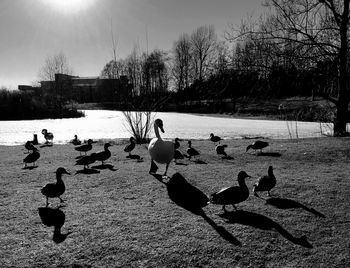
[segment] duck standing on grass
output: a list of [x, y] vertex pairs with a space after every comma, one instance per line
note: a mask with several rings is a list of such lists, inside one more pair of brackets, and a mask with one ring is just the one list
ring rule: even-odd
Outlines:
[[223, 205], [223, 209], [226, 213], [226, 205], [232, 205], [235, 210], [237, 210], [236, 206], [234, 205], [245, 201], [249, 196], [249, 190], [245, 182], [245, 179], [251, 177], [244, 171], [240, 171], [237, 178], [239, 186], [233, 186], [224, 188], [216, 192], [211, 195], [210, 203], [215, 204]]
[[269, 144], [268, 142], [265, 142], [263, 141], [258, 140], [256, 141], [251, 144], [247, 146], [246, 151], [247, 153], [249, 149], [260, 150], [260, 153], [262, 153], [262, 149], [263, 149], [270, 145]]
[[80, 152], [80, 156], [81, 156], [81, 152], [85, 152], [85, 156], [88, 150], [89, 152], [92, 148], [92, 143], [93, 143], [92, 139], [89, 139], [87, 142], [87, 144], [84, 144], [80, 146], [74, 148], [75, 150]]
[[134, 137], [130, 137], [130, 144], [129, 144], [124, 148], [124, 152], [130, 153], [129, 154], [129, 158], [131, 155], [131, 153], [134, 149], [136, 144], [135, 139]]
[[25, 157], [23, 161], [25, 165], [24, 168], [27, 168], [27, 164], [32, 163], [33, 163], [33, 166], [31, 167], [35, 167], [35, 165], [36, 161], [40, 158], [40, 154], [38, 150], [35, 146], [32, 145], [32, 149], [31, 147], [32, 152], [33, 153], [31, 153]]
[[25, 148], [29, 151], [26, 153], [30, 153], [30, 149], [31, 151], [33, 147], [33, 142], [31, 141], [27, 141], [24, 146], [25, 146]]
[[47, 144], [51, 142], [52, 143], [53, 143], [53, 139], [54, 137], [53, 133], [47, 131], [47, 129], [42, 129], [42, 135], [43, 133], [45, 140], [46, 138], [46, 142], [45, 143]]
[[190, 160], [192, 156], [193, 157], [200, 155], [200, 154], [196, 149], [192, 147], [192, 143], [190, 139], [188, 142], [188, 146], [187, 151], [186, 151], [189, 157]]
[[222, 137], [216, 136], [215, 136], [212, 132], [210, 135], [210, 140], [215, 143], [217, 142], [221, 143], [219, 142], [224, 139], [220, 138]]
[[269, 166], [268, 170], [268, 174], [269, 175], [260, 177], [256, 183], [255, 183], [253, 188], [253, 192], [256, 197], [259, 197], [257, 193], [255, 192], [267, 191], [269, 197], [270, 196], [270, 191], [276, 184], [276, 178], [274, 175], [272, 166]]
[[150, 174], [151, 172], [152, 174], [155, 169], [154, 161], [155, 161], [161, 164], [166, 164], [166, 167], [164, 175], [165, 177], [170, 163], [174, 157], [174, 143], [170, 141], [164, 141], [161, 137], [159, 133], [159, 129], [164, 133], [163, 125], [163, 121], [160, 119], [156, 119], [154, 123], [154, 132], [156, 136], [156, 137], [152, 139], [148, 147], [148, 150], [151, 157], [151, 163]]
[[226, 149], [227, 145], [223, 145], [217, 144], [219, 145], [216, 145], [215, 149], [218, 155], [224, 155], [222, 156], [227, 157], [227, 153], [225, 151], [225, 147]]
[[70, 173], [66, 171], [66, 169], [62, 167], [61, 167], [56, 170], [56, 178], [57, 182], [55, 183], [51, 183], [47, 184], [41, 189], [41, 193], [45, 196], [46, 196], [46, 208], [48, 205], [48, 198], [55, 198], [55, 197], [59, 198], [61, 203], [64, 202], [61, 198], [60, 196], [65, 192], [65, 187], [64, 183], [62, 179], [62, 175], [65, 174], [71, 175], [70, 174]]
[[77, 160], [75, 165], [82, 165], [84, 166], [84, 170], [87, 168], [85, 167], [89, 168], [89, 165], [94, 163], [96, 160], [96, 153], [91, 153], [93, 154], [84, 156], [81, 158]]
[[78, 139], [77, 135], [74, 135], [74, 139], [72, 140], [71, 141], [72, 144], [76, 146], [79, 145], [81, 145], [81, 141]]
[[96, 161], [101, 161], [102, 163], [102, 165], [104, 165], [104, 161], [105, 161], [111, 157], [111, 153], [109, 149], [107, 149], [111, 146], [113, 146], [109, 143], [105, 143], [104, 146], [104, 150], [96, 153], [95, 158]]

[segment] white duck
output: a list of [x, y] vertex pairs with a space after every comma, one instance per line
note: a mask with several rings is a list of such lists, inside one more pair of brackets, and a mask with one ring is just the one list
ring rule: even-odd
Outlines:
[[[153, 160], [161, 164], [166, 164], [166, 167], [164, 175], [165, 177], [170, 163], [174, 157], [174, 143], [170, 141], [165, 141], [161, 138], [159, 133], [159, 129], [164, 133], [163, 125], [163, 121], [160, 119], [156, 119], [154, 123], [154, 130], [156, 137], [152, 139], [148, 147], [148, 150], [151, 157], [151, 167], [152, 167]], [[151, 168], [150, 172], [151, 172], [152, 168]]]

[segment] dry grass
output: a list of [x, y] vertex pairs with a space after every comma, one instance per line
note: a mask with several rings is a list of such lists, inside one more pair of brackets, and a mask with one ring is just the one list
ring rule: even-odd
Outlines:
[[[214, 145], [209, 141], [194, 141], [193, 146], [202, 152], [200, 159], [207, 164], [196, 164], [186, 160], [187, 166], [171, 164], [169, 175], [179, 172], [193, 185], [208, 195], [224, 186], [236, 184], [237, 173], [242, 170], [255, 177], [246, 183], [251, 188], [257, 177], [266, 173], [269, 165], [273, 165], [278, 184], [272, 193], [280, 208], [267, 204], [261, 199], [252, 196], [238, 207], [241, 211], [227, 215], [229, 219], [222, 218], [221, 206], [209, 205], [205, 207], [203, 216], [195, 214], [175, 203], [180, 200], [189, 201], [181, 194], [170, 200], [167, 187], [148, 174], [150, 163], [145, 145], [138, 145], [134, 152], [144, 157], [144, 162], [128, 159], [122, 149], [126, 144], [119, 140], [111, 147], [112, 157], [108, 162], [117, 170], [104, 169], [98, 174], [79, 174], [63, 177], [67, 188], [63, 197], [67, 204], [62, 210], [67, 217], [61, 233], [72, 232], [64, 242], [57, 244], [52, 241], [53, 228], [43, 225], [38, 214], [38, 208], [45, 206], [45, 199], [40, 192], [42, 186], [55, 180], [54, 170], [61, 165], [74, 173], [80, 168], [73, 165], [78, 153], [73, 150], [72, 145], [57, 145], [40, 149], [39, 168], [22, 170], [25, 147], [0, 147], [0, 203], [0, 267], [7, 267], [204, 267], [350, 267], [350, 194], [349, 176], [350, 172], [350, 138], [324, 138], [294, 141], [282, 140], [271, 140], [267, 152], [281, 153], [280, 157], [245, 154], [245, 147], [251, 142], [247, 140], [226, 140], [227, 151], [235, 160], [223, 160], [215, 154]], [[95, 145], [93, 151], [102, 150], [102, 143]], [[59, 199], [51, 199], [51, 206], [56, 207]], [[161, 165], [159, 173], [165, 169]]]

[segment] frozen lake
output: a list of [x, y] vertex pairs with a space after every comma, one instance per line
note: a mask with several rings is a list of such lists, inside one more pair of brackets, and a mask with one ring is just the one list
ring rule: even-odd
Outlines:
[[[299, 138], [314, 137], [321, 137], [320, 124], [313, 122], [290, 122], [274, 120], [262, 120], [222, 118], [181, 113], [165, 113], [159, 112], [155, 114], [155, 118], [161, 118], [164, 123], [164, 128], [165, 132], [161, 137], [172, 139], [176, 137], [187, 139], [208, 139], [211, 132], [224, 138], [230, 138], [255, 137], [260, 136], [275, 139], [291, 138], [289, 132], [293, 133], [293, 138], [295, 138], [295, 129], [297, 123], [298, 134]], [[40, 143], [45, 141], [40, 131], [45, 128], [54, 133], [54, 143], [66, 143], [72, 139], [76, 133], [80, 140], [90, 139], [106, 139], [127, 138], [131, 136], [130, 132], [126, 128], [127, 125], [123, 113], [119, 111], [105, 110], [84, 110], [86, 116], [82, 118], [64, 119], [29, 120], [13, 121], [0, 121], [0, 145], [14, 145], [23, 144], [28, 140], [33, 139], [33, 134], [37, 134]], [[329, 131], [329, 125], [322, 125], [324, 131]], [[151, 137], [154, 136], [152, 127]]]

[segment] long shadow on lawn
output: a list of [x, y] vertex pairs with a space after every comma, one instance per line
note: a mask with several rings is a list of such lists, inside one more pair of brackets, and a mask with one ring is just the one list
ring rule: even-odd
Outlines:
[[227, 222], [233, 224], [237, 223], [240, 224], [245, 225], [264, 230], [275, 230], [281, 234], [285, 238], [295, 244], [308, 248], [312, 248], [312, 246], [307, 240], [306, 236], [296, 237], [294, 236], [281, 226], [281, 225], [269, 218], [260, 214], [255, 213], [241, 210], [236, 211], [228, 212], [227, 211], [219, 216], [227, 220]]
[[106, 169], [108, 169], [112, 171], [116, 171], [118, 169], [115, 169], [113, 165], [109, 164], [102, 164], [100, 165], [93, 166], [90, 168], [95, 169], [101, 170]]
[[240, 241], [238, 240], [222, 226], [218, 226], [215, 222], [206, 215], [202, 208], [208, 204], [209, 198], [203, 192], [194, 186], [189, 183], [180, 173], [176, 173], [170, 178], [168, 182], [164, 182], [164, 176], [159, 174], [151, 173], [157, 180], [165, 184], [167, 189], [169, 198], [176, 204], [181, 207], [197, 215], [202, 217], [220, 236], [229, 242], [235, 245], [241, 245]]
[[76, 171], [75, 175], [76, 174], [96, 174], [100, 173], [100, 170], [95, 169], [91, 168], [84, 168], [84, 169]]
[[271, 205], [277, 208], [282, 209], [301, 208], [317, 216], [322, 218], [326, 218], [327, 217], [323, 214], [312, 208], [309, 208], [302, 204], [296, 201], [290, 199], [278, 198], [270, 198], [266, 200], [266, 204]]
[[68, 232], [65, 234], [61, 234], [61, 229], [65, 222], [65, 214], [61, 209], [60, 211], [61, 206], [56, 208], [44, 207], [39, 207], [38, 209], [39, 215], [43, 224], [49, 227], [54, 227], [53, 238], [52, 238], [55, 243], [62, 243], [66, 239], [68, 235], [72, 233], [73, 232]]

